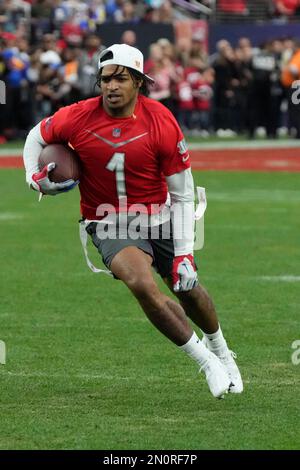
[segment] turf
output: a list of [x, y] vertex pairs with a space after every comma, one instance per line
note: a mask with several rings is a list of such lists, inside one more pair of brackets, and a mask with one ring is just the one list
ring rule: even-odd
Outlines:
[[[205, 249], [196, 254], [201, 280], [213, 296], [225, 334], [231, 347], [238, 353], [239, 364], [245, 381], [245, 392], [239, 396], [230, 395], [219, 401], [212, 397], [203, 378], [198, 375], [196, 366], [151, 326], [134, 300], [120, 282], [92, 274], [85, 264], [78, 238], [78, 191], [37, 202], [37, 195], [26, 188], [21, 170], [0, 170], [1, 274], [0, 338], [7, 343], [7, 365], [0, 367], [1, 398], [0, 403], [0, 449], [298, 449], [300, 444], [299, 415], [300, 365], [296, 366], [291, 363], [291, 343], [299, 337], [299, 283], [268, 279], [263, 276], [300, 275], [299, 216], [300, 204], [299, 175], [286, 173], [269, 174], [208, 172], [194, 173], [197, 183], [207, 188], [208, 209], [205, 221]], [[100, 265], [97, 255], [93, 252], [94, 263]]]

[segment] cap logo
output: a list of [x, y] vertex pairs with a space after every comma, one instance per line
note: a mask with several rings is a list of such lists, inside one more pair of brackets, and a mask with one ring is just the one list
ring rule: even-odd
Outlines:
[[140, 69], [141, 68], [141, 64], [139, 60], [138, 62], [136, 59], [135, 63], [136, 67]]

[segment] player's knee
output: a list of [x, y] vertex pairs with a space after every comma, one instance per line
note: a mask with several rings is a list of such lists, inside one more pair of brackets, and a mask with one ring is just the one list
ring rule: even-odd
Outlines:
[[189, 302], [190, 301], [194, 301], [198, 299], [198, 298], [202, 296], [202, 290], [199, 285], [195, 286], [195, 287], [188, 291], [178, 293], [177, 296], [181, 301], [185, 301]]
[[129, 278], [126, 283], [128, 287], [132, 292], [138, 299], [139, 300], [144, 301], [148, 300], [149, 301], [157, 295], [157, 287], [154, 281], [150, 281], [148, 280], [142, 279], [136, 276]]

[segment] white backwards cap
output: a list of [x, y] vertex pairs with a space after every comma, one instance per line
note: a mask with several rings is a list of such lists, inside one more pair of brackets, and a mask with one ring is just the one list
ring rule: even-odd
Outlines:
[[153, 79], [144, 73], [144, 69], [143, 66], [144, 62], [144, 58], [142, 52], [138, 49], [134, 47], [130, 46], [126, 44], [115, 44], [101, 52], [98, 63], [99, 70], [101, 70], [104, 66], [109, 65], [118, 65], [130, 68], [140, 73], [149, 83], [154, 83]]

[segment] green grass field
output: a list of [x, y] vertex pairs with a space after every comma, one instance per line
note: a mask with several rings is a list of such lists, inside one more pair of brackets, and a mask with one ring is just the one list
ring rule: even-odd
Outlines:
[[[0, 366], [0, 449], [300, 449], [299, 415], [300, 367], [291, 363], [292, 341], [300, 339], [299, 318], [300, 295], [299, 282], [284, 282], [280, 275], [300, 276], [300, 205], [299, 174], [277, 173], [237, 173], [207, 172], [195, 173], [196, 182], [207, 189], [208, 207], [205, 223], [205, 248], [196, 255], [201, 280], [215, 300], [224, 332], [232, 349], [236, 351], [245, 383], [245, 391], [241, 396], [229, 395], [223, 400], [216, 400], [210, 394], [204, 378], [199, 376], [195, 364], [159, 333], [155, 330], [121, 282], [92, 274], [86, 266], [78, 237], [78, 190], [55, 198], [46, 198], [39, 204], [35, 193], [27, 190], [22, 170], [0, 170], [1, 278], [0, 339], [7, 343], [7, 364]], [[99, 265], [97, 253], [93, 251], [93, 261]]]

